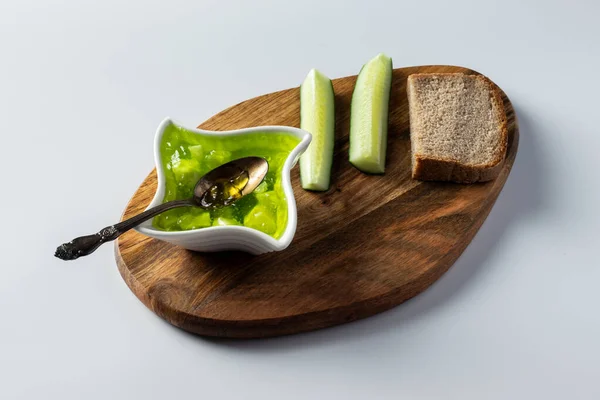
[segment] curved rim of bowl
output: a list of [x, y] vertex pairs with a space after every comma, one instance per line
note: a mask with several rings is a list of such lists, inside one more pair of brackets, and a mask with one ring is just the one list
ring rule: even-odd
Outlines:
[[236, 235], [253, 236], [254, 240], [265, 243], [275, 251], [284, 249], [291, 243], [297, 227], [297, 212], [296, 203], [291, 182], [290, 171], [313, 139], [310, 133], [298, 128], [286, 126], [261, 126], [225, 131], [212, 131], [195, 128], [190, 128], [167, 116], [161, 123], [157, 129], [154, 141], [154, 157], [157, 174], [157, 189], [153, 198], [146, 210], [162, 203], [165, 190], [165, 177], [160, 155], [160, 144], [166, 128], [172, 124], [199, 135], [222, 136], [242, 135], [260, 132], [286, 132], [301, 140], [290, 153], [283, 166], [282, 185], [287, 200], [288, 210], [288, 219], [286, 228], [281, 237], [277, 239], [263, 232], [244, 226], [215, 226], [182, 231], [162, 231], [151, 226], [151, 219], [139, 225], [135, 230], [145, 235], [160, 239], [169, 239], [197, 237], [219, 233], [231, 233]]

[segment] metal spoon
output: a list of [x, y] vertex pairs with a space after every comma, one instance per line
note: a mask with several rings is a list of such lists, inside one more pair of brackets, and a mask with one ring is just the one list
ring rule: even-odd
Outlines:
[[269, 168], [268, 163], [263, 157], [245, 157], [224, 164], [210, 171], [199, 180], [195, 186], [193, 198], [185, 200], [177, 200], [164, 203], [143, 212], [131, 218], [101, 230], [96, 234], [75, 238], [71, 242], [65, 243], [57, 248], [55, 256], [64, 260], [73, 260], [92, 253], [102, 244], [115, 239], [125, 232], [145, 221], [163, 212], [177, 207], [192, 206], [201, 207], [205, 209], [215, 209], [230, 205], [237, 200], [255, 190], [258, 185], [262, 182]]

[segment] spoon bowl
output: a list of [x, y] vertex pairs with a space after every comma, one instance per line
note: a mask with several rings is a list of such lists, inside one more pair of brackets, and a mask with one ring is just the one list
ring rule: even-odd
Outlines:
[[221, 208], [229, 205], [255, 190], [267, 174], [269, 167], [267, 160], [261, 157], [246, 157], [231, 161], [212, 170], [203, 176], [197, 183], [194, 189], [194, 201], [200, 206], [207, 209]]

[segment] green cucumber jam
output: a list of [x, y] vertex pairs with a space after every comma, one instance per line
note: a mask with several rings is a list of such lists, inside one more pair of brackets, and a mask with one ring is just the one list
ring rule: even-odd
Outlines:
[[277, 239], [283, 234], [288, 221], [287, 202], [282, 186], [283, 165], [290, 153], [301, 140], [287, 133], [258, 132], [249, 134], [213, 137], [208, 135], [199, 135], [171, 123], [164, 131], [160, 145], [160, 157], [165, 176], [166, 191], [162, 202], [192, 198], [196, 182], [209, 171], [232, 160], [249, 156], [261, 156], [269, 162], [269, 170], [263, 182], [251, 193], [229, 206], [208, 211], [199, 207], [181, 207], [164, 212], [153, 219], [153, 226], [159, 229], [169, 231], [178, 231], [196, 229], [213, 226], [238, 225], [257, 229]]

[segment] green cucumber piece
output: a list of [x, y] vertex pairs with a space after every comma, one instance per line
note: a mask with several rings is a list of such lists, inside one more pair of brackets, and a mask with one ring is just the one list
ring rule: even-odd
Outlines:
[[238, 222], [234, 219], [223, 217], [217, 217], [213, 222], [213, 226], [223, 226], [234, 225], [238, 225]]
[[385, 169], [385, 163], [387, 143], [388, 113], [389, 100], [392, 76], [392, 59], [381, 53], [362, 67], [358, 76], [352, 98], [350, 126], [350, 140], [349, 161], [361, 171], [369, 173], [383, 173]]
[[180, 217], [177, 222], [182, 230], [187, 230], [196, 229], [211, 226], [212, 223], [210, 213], [207, 211], [205, 211], [197, 215], [189, 214], [185, 214]]
[[203, 146], [198, 144], [199, 145], [193, 145], [188, 147], [188, 151], [190, 152], [191, 156], [191, 158], [198, 160], [202, 160], [203, 159], [205, 155], [204, 153]]
[[197, 181], [200, 177], [200, 165], [198, 161], [194, 159], [180, 159], [177, 164], [172, 164], [172, 171], [177, 182], [183, 184], [187, 185], [194, 186]]
[[279, 197], [275, 191], [269, 191], [262, 193], [256, 194], [256, 197], [258, 204], [262, 205], [276, 213], [278, 208], [278, 204], [282, 201], [280, 201]]
[[253, 193], [258, 194], [268, 191], [268, 185], [266, 181], [263, 181], [257, 186]]
[[277, 220], [277, 215], [276, 211], [270, 210], [267, 206], [259, 204], [253, 208], [250, 212], [244, 219], [244, 225], [251, 228], [258, 230], [271, 235], [275, 233], [277, 228], [276, 222]]
[[334, 145], [335, 116], [334, 105], [334, 93], [331, 80], [316, 69], [311, 69], [300, 88], [301, 121], [300, 128], [312, 133], [312, 140], [306, 151], [299, 157], [301, 184], [304, 189], [318, 191], [325, 191], [329, 189]]
[[223, 150], [211, 150], [205, 157], [205, 163], [209, 170], [211, 170], [220, 166], [231, 160], [233, 154], [229, 151]]

